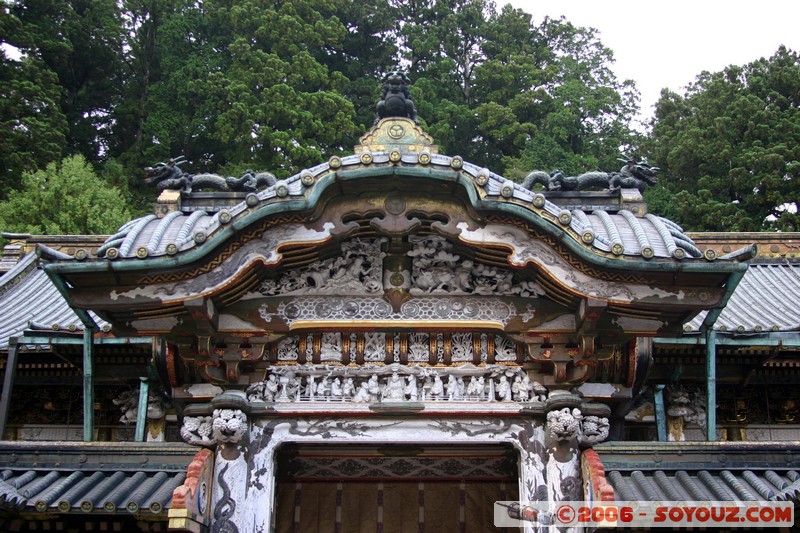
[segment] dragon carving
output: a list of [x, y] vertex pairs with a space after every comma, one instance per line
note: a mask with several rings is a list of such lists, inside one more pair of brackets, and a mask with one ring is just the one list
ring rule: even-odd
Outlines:
[[187, 174], [180, 168], [186, 161], [183, 155], [169, 160], [167, 163], [161, 162], [145, 169], [146, 175], [145, 181], [150, 184], [155, 184], [158, 190], [178, 190], [188, 192], [206, 189], [223, 192], [255, 192], [263, 188], [275, 185], [277, 180], [274, 175], [268, 172], [255, 172], [247, 169], [240, 177], [225, 177], [215, 174], [206, 173], [196, 174]]
[[537, 183], [543, 186], [546, 191], [571, 191], [595, 189], [606, 189], [614, 191], [622, 188], [644, 190], [646, 186], [657, 184], [658, 180], [656, 174], [660, 169], [643, 162], [638, 162], [629, 158], [619, 159], [626, 164], [619, 171], [610, 173], [599, 171], [586, 172], [577, 176], [565, 176], [561, 170], [554, 170], [550, 173], [538, 170], [529, 173], [524, 180], [522, 186], [530, 190]]

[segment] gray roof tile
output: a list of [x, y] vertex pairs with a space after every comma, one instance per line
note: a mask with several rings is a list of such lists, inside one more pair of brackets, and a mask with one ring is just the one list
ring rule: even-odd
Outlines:
[[172, 492], [185, 481], [185, 472], [170, 472], [76, 471], [62, 471], [23, 469], [16, 470], [8, 469], [0, 472], [0, 507], [9, 510], [35, 512], [109, 512], [132, 513], [145, 512], [160, 514], [171, 506]]
[[[35, 254], [27, 254], [18, 265], [0, 278], [0, 309], [4, 309], [0, 316], [0, 349], [7, 349], [9, 338], [21, 335], [33, 322], [50, 326], [58, 324], [59, 328], [69, 328], [79, 331], [83, 331], [83, 324], [42, 269], [37, 267]], [[100, 327], [107, 324], [94, 314], [90, 313]]]
[[[800, 331], [800, 309], [797, 305], [797, 296], [800, 292], [800, 264], [781, 263], [777, 264], [751, 264], [714, 326], [716, 331], [735, 333], [789, 332]], [[685, 330], [689, 332], [699, 331], [706, 314], [704, 311], [687, 324]]]
[[608, 472], [606, 478], [615, 490], [616, 499], [648, 501], [664, 500], [677, 501], [734, 501], [782, 501], [800, 496], [800, 474], [793, 470], [778, 472], [771, 470], [764, 471], [744, 470], [706, 470], [694, 471], [665, 469], [653, 471], [628, 471], [612, 470]]

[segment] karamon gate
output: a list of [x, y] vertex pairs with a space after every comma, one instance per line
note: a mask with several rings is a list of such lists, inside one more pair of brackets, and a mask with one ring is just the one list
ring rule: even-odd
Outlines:
[[[298, 531], [491, 531], [494, 500], [580, 500], [599, 497], [603, 486], [589, 482], [580, 465], [586, 449], [608, 438], [641, 386], [651, 357], [649, 337], [674, 335], [698, 311], [721, 307], [729, 294], [729, 277], [743, 268], [734, 258], [703, 256], [675, 224], [646, 212], [634, 173], [606, 174], [605, 192], [574, 190], [533, 172], [525, 187], [454, 156], [442, 155], [405, 106], [388, 105], [352, 155], [335, 158], [284, 180], [252, 174], [245, 190], [197, 191], [200, 178], [184, 175], [175, 161], [153, 171], [164, 187], [155, 214], [131, 222], [110, 239], [95, 258], [48, 257], [47, 270], [76, 309], [92, 310], [124, 334], [156, 336], [158, 377], [182, 416], [182, 438], [200, 448], [185, 485], [176, 491], [169, 517], [174, 530], [241, 532]], [[383, 102], [404, 95], [390, 87]]]

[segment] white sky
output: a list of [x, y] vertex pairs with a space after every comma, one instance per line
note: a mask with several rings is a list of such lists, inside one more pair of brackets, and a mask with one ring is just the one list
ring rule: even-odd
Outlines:
[[546, 15], [556, 19], [562, 15], [574, 25], [597, 28], [602, 43], [614, 52], [614, 69], [619, 79], [633, 79], [641, 93], [642, 118], [649, 119], [662, 88], [666, 87], [679, 93], [703, 70], [716, 72], [731, 64], [743, 65], [763, 57], [771, 57], [782, 43], [794, 51], [800, 51], [800, 0], [761, 0], [757, 1], [727, 0], [497, 0], [498, 7], [508, 3], [533, 15], [534, 23], [539, 23]]

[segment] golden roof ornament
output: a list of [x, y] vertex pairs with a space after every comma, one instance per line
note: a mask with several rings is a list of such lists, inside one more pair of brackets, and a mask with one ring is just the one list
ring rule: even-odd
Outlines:
[[374, 152], [419, 152], [425, 149], [431, 153], [438, 153], [438, 146], [434, 145], [432, 137], [423, 131], [418, 124], [416, 109], [409, 92], [408, 87], [410, 80], [406, 74], [398, 70], [389, 71], [384, 77], [381, 98], [376, 107], [376, 116], [374, 125], [369, 132], [360, 138], [360, 144], [355, 147], [355, 153]]

